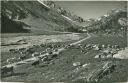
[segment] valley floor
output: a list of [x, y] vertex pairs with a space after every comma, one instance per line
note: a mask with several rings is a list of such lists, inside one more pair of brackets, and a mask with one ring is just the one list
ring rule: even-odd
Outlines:
[[[48, 63], [40, 63], [39, 66], [35, 67], [33, 65], [32, 67], [30, 63], [26, 64], [19, 65], [19, 66], [15, 68], [14, 72], [16, 72], [12, 75], [7, 75], [2, 77], [2, 81], [6, 81], [19, 82], [19, 81], [23, 82], [25, 81], [30, 82], [34, 81], [32, 82], [42, 81], [43, 83], [52, 82], [68, 82], [81, 83], [85, 83], [85, 78], [89, 78], [87, 77], [94, 74], [91, 72], [94, 72], [103, 67], [106, 63], [111, 62], [115, 64], [116, 64], [116, 66], [115, 71], [114, 71], [100, 79], [98, 82], [104, 83], [119, 82], [126, 82], [128, 79], [127, 80], [128, 74], [128, 68], [127, 63], [128, 65], [128, 60], [126, 59], [112, 58], [108, 59], [104, 59], [94, 58], [99, 52], [99, 51], [92, 50], [94, 49], [87, 51], [89, 52], [85, 54], [81, 53], [81, 49], [77, 48], [69, 48], [69, 49], [62, 51], [60, 55], [59, 56]], [[123, 37], [115, 35], [104, 35], [98, 36], [100, 35], [95, 35], [91, 34], [91, 37], [90, 37], [83, 41], [79, 42], [81, 44], [102, 44], [106, 45], [109, 44], [113, 45], [116, 44], [123, 48], [127, 45], [127, 43]], [[69, 36], [66, 38], [67, 36], [59, 35], [59, 38], [57, 37], [56, 37], [57, 39], [61, 39], [61, 44], [67, 45], [71, 43], [76, 42], [79, 40], [83, 39], [83, 37], [86, 37], [88, 37], [84, 34], [85, 35], [78, 34], [81, 36], [84, 35], [81, 37], [75, 35], [71, 36]], [[18, 56], [18, 54], [11, 54], [7, 52], [2, 52], [2, 58], [1, 56], [2, 62], [2, 64], [6, 64], [6, 59], [10, 57]], [[73, 66], [73, 63], [80, 62], [81, 66]], [[38, 40], [40, 40], [40, 35], [38, 38], [37, 35], [33, 41]], [[44, 50], [41, 48], [35, 48], [35, 50], [40, 51]], [[52, 37], [46, 36], [43, 38], [48, 37], [46, 38], [52, 39]], [[31, 37], [32, 39], [34, 38], [32, 37]], [[62, 37], [63, 37], [62, 40], [61, 37]], [[30, 40], [29, 42], [31, 42]], [[9, 55], [11, 56], [8, 56]]]

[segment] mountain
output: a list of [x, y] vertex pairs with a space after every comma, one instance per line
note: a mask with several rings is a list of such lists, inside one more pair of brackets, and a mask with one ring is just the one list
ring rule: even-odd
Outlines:
[[81, 28], [80, 26], [75, 23], [79, 22], [83, 22], [84, 20], [80, 17], [74, 14], [71, 14], [71, 12], [61, 7], [54, 2], [52, 1], [42, 1], [38, 0], [36, 1], [1, 1], [1, 27], [2, 25], [1, 30], [2, 33], [19, 32], [37, 32], [42, 30], [53, 31], [64, 31], [79, 32], [79, 28]]
[[75, 15], [72, 11], [72, 13], [68, 10], [63, 8], [59, 5], [52, 1], [42, 1], [51, 8], [57, 10], [57, 12], [61, 14], [62, 16], [74, 21], [79, 22], [81, 23], [85, 21], [84, 19], [79, 16]]
[[88, 24], [86, 21], [86, 26], [83, 27], [87, 29], [87, 30], [91, 32], [100, 31], [110, 30], [113, 31], [117, 31], [121, 29], [121, 27], [123, 27], [121, 23], [120, 22], [121, 19], [125, 19], [123, 21], [123, 25], [127, 25], [127, 9], [117, 9], [109, 11], [106, 15], [102, 16], [101, 16], [97, 19], [92, 19], [88, 21]]

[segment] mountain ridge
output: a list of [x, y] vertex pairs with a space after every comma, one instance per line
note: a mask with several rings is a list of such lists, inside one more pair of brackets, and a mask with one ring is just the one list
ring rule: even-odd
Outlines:
[[[56, 31], [56, 30], [59, 31], [69, 31], [70, 33], [69, 27], [70, 29], [70, 27], [74, 29], [74, 30], [71, 31], [71, 32], [75, 30], [76, 31], [78, 31], [78, 28], [81, 26], [76, 25], [73, 20], [71, 20], [67, 19], [66, 16], [64, 18], [62, 12], [65, 11], [65, 15], [67, 12], [64, 8], [64, 10], [58, 10], [61, 12], [58, 12], [57, 8], [53, 8], [49, 7], [46, 3], [46, 0], [45, 3], [41, 2], [40, 1], [40, 0], [37, 1], [2, 1], [1, 4], [2, 6], [1, 15], [3, 19], [1, 23], [2, 23], [2, 30], [0, 31], [5, 32], [20, 32], [20, 30], [19, 28], [19, 31], [17, 26], [21, 25], [20, 26], [21, 29], [22, 28], [23, 33], [24, 31], [31, 32], [31, 30], [33, 27], [33, 25], [38, 27], [39, 26], [43, 27], [39, 29], [43, 29], [42, 30], [44, 29]], [[7, 23], [7, 21], [9, 21], [13, 23], [13, 25]], [[72, 16], [70, 15], [68, 16], [67, 17], [71, 19], [73, 19], [69, 17]], [[60, 6], [56, 6], [58, 7], [62, 9]], [[79, 19], [81, 17], [75, 17]], [[26, 26], [22, 25], [24, 24], [28, 26]], [[4, 25], [7, 24], [8, 26]], [[14, 26], [15, 28], [13, 31]], [[24, 29], [27, 28], [28, 30]], [[49, 2], [50, 4], [49, 0], [47, 3]], [[68, 14], [70, 13], [69, 11]], [[53, 1], [52, 3], [54, 3]], [[4, 19], [5, 18], [7, 19]]]

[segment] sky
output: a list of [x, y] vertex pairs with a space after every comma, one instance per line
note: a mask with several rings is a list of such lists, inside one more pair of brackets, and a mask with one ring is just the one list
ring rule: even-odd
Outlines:
[[65, 8], [69, 10], [79, 16], [80, 16], [85, 19], [94, 18], [98, 18], [100, 16], [107, 14], [107, 11], [109, 11], [113, 9], [116, 9], [125, 7], [127, 4], [125, 1], [56, 1], [56, 3], [60, 5], [60, 6]]

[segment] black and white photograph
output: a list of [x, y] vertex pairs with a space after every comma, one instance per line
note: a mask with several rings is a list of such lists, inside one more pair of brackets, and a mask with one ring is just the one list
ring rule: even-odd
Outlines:
[[15, 83], [53, 83], [128, 83], [128, 40], [127, 42], [128, 34], [127, 36], [128, 30], [128, 15], [127, 10], [128, 0], [0, 0], [0, 11], [1, 15], [0, 17], [1, 31], [0, 36], [1, 34], [0, 43], [1, 47], [0, 48], [0, 66], [1, 64], [0, 71], [0, 81], [3, 83], [10, 83], [8, 82]]

